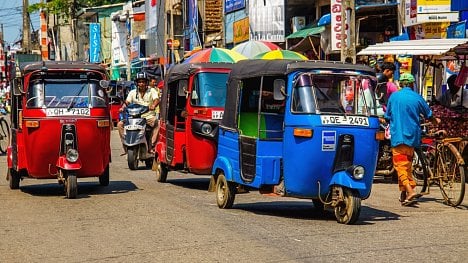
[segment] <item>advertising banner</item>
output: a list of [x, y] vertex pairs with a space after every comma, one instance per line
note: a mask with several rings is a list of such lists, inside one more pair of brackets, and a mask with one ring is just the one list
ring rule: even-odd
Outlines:
[[250, 0], [249, 3], [249, 13], [251, 30], [250, 35], [250, 40], [257, 40], [273, 42], [285, 42], [285, 27], [284, 0], [271, 0], [267, 1], [261, 0]]
[[451, 0], [417, 0], [418, 13], [433, 13], [450, 12], [451, 10]]
[[247, 17], [245, 18], [240, 20], [233, 23], [233, 38], [234, 44], [249, 40], [249, 18]]
[[403, 25], [406, 27], [411, 26], [417, 24], [417, 0], [406, 0], [405, 3], [405, 9], [404, 20]]
[[113, 56], [112, 65], [118, 65], [125, 64], [127, 61], [128, 56], [126, 43], [127, 33], [125, 23], [115, 22], [114, 21], [111, 25], [112, 35], [112, 44]]
[[89, 52], [89, 62], [92, 63], [100, 63], [101, 61], [100, 55], [101, 49], [101, 33], [100, 24], [98, 23], [90, 23], [89, 26], [89, 41], [90, 45]]
[[452, 25], [450, 25], [447, 29], [447, 38], [465, 38], [466, 36], [466, 21], [461, 21], [463, 22], [456, 23]]
[[189, 0], [188, 5], [189, 3], [189, 33], [188, 31], [190, 42], [190, 50], [192, 50], [196, 47], [201, 46], [201, 45], [198, 34], [198, 7], [197, 0]]

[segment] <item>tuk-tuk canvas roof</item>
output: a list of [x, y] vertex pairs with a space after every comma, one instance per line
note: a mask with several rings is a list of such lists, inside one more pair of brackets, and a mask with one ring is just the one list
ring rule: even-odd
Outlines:
[[414, 40], [396, 41], [380, 43], [369, 46], [361, 51], [356, 55], [384, 55], [388, 54], [395, 55], [442, 55], [458, 46], [463, 44], [468, 43], [468, 39], [423, 39], [421, 40]]
[[30, 62], [20, 63], [20, 68], [23, 74], [25, 74], [42, 69], [43, 66], [49, 69], [60, 69], [65, 70], [84, 69], [93, 70], [101, 72], [104, 74], [107, 72], [105, 68], [97, 64], [91, 63], [82, 62], [60, 61], [45, 61], [41, 62]]
[[232, 63], [181, 63], [183, 64], [178, 64], [170, 68], [167, 75], [167, 80], [165, 81], [169, 83], [180, 79], [186, 79], [195, 71], [200, 69], [221, 68], [228, 68], [228, 69], [232, 68], [234, 64]]
[[306, 61], [284, 60], [264, 60], [259, 59], [255, 60], [243, 60], [236, 63], [232, 69], [228, 81], [228, 87], [226, 100], [225, 111], [221, 122], [225, 127], [236, 128], [236, 118], [238, 106], [237, 104], [240, 96], [240, 91], [238, 87], [240, 80], [245, 79], [264, 76], [285, 76], [290, 73], [296, 71], [327, 70], [352, 71], [359, 71], [370, 75], [375, 76], [375, 72], [373, 68], [365, 65], [346, 64], [346, 63], [330, 61]]

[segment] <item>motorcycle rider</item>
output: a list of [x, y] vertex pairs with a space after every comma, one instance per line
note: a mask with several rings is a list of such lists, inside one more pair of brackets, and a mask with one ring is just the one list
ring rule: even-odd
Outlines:
[[[151, 146], [149, 149], [150, 152], [154, 151], [153, 147], [156, 141], [157, 132], [154, 131], [158, 126], [155, 109], [159, 104], [159, 97], [157, 92], [153, 89], [148, 87], [149, 80], [146, 72], [139, 72], [136, 76], [135, 81], [137, 88], [130, 91], [119, 112], [123, 112], [125, 110], [126, 106], [133, 103], [148, 107], [149, 111], [143, 114], [142, 117], [146, 119], [148, 125], [153, 128], [151, 139]], [[124, 135], [123, 136], [124, 129], [124, 121], [120, 120], [117, 125], [120, 137], [123, 141]], [[124, 147], [125, 153], [127, 149]]]

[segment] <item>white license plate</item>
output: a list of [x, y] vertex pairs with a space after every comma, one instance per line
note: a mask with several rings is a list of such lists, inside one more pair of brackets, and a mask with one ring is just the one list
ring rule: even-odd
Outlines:
[[327, 115], [321, 115], [321, 121], [323, 125], [341, 125], [362, 126], [369, 126], [369, 121], [368, 117], [358, 116], [347, 116]]
[[69, 108], [71, 109], [63, 108], [47, 108], [46, 111], [46, 116], [90, 116], [90, 109], [88, 108]]
[[222, 119], [224, 112], [225, 111], [212, 111], [212, 119]]
[[125, 128], [127, 130], [142, 130], [143, 128], [143, 126], [141, 125], [126, 125]]

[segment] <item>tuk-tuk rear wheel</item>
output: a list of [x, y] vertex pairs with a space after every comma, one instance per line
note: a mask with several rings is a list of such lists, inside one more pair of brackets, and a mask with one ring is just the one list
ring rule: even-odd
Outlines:
[[101, 186], [108, 186], [109, 184], [110, 173], [109, 170], [109, 166], [108, 164], [104, 171], [99, 177], [99, 182]]
[[347, 224], [354, 224], [357, 220], [359, 218], [361, 206], [361, 200], [356, 191], [347, 188], [343, 188], [343, 200], [336, 205], [334, 209], [336, 218], [338, 223]]
[[7, 170], [8, 175], [9, 185], [10, 189], [15, 190], [15, 189], [19, 189], [20, 185], [21, 176], [20, 175], [17, 171], [11, 168]]
[[236, 189], [236, 184], [232, 182], [227, 181], [223, 172], [220, 172], [217, 179], [216, 188], [216, 194], [217, 204], [219, 208], [226, 209], [232, 208], [235, 199]]
[[77, 176], [73, 174], [68, 174], [68, 176], [66, 176], [65, 185], [66, 194], [66, 198], [71, 199], [75, 199], [77, 196]]
[[162, 163], [159, 157], [156, 157], [156, 174], [157, 182], [165, 183], [167, 179], [168, 171], [168, 169], [164, 163]]
[[138, 148], [130, 147], [127, 150], [127, 156], [128, 166], [130, 170], [137, 170], [138, 168]]

